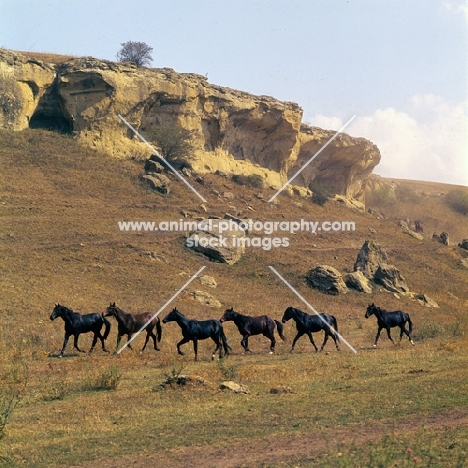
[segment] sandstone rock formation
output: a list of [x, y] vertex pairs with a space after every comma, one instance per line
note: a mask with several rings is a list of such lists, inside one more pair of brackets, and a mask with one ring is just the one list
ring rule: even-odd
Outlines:
[[[49, 128], [75, 134], [83, 143], [120, 157], [143, 155], [149, 156], [149, 150], [119, 118], [119, 113], [136, 129], [144, 135], [157, 126], [177, 127], [191, 132], [196, 150], [188, 162], [197, 173], [221, 171], [228, 173], [259, 174], [271, 185], [278, 188], [309, 159], [335, 133], [302, 124], [302, 111], [296, 103], [282, 102], [267, 96], [257, 96], [208, 83], [205, 77], [194, 74], [181, 74], [169, 69], [155, 69], [139, 68], [130, 63], [116, 63], [85, 57], [52, 66], [9, 51], [0, 50], [0, 72], [3, 106], [0, 106], [0, 127], [21, 130], [29, 126]], [[305, 187], [314, 180], [329, 186], [338, 194], [349, 198], [362, 199], [364, 192], [364, 182], [381, 158], [376, 146], [364, 139], [341, 134], [295, 179], [294, 184]]]
[[348, 292], [348, 290], [341, 274], [333, 267], [325, 265], [321, 265], [311, 270], [306, 274], [306, 279], [309, 285], [310, 286], [319, 290], [327, 294], [337, 295], [338, 294], [344, 294]]

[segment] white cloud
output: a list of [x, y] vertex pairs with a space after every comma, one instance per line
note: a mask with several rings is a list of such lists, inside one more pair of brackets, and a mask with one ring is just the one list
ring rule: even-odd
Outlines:
[[461, 2], [452, 0], [451, 1], [447, 0], [443, 0], [442, 4], [446, 11], [453, 13], [460, 14], [464, 15], [468, 20], [468, 6], [466, 6], [466, 2], [464, 1]]
[[[344, 132], [354, 136], [367, 138], [379, 147], [382, 157], [381, 161], [374, 172], [385, 177], [425, 180], [463, 185], [468, 185], [468, 103], [461, 103], [457, 105], [451, 105], [439, 96], [431, 94], [413, 96], [406, 112], [392, 108], [378, 109], [370, 116], [357, 117]], [[324, 128], [339, 129], [343, 123], [340, 118], [317, 115], [310, 119], [309, 124]]]

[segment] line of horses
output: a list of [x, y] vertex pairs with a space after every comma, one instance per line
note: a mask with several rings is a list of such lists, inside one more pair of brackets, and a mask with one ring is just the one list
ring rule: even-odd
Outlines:
[[[211, 338], [216, 345], [212, 355], [213, 360], [218, 350], [220, 358], [229, 354], [232, 349], [229, 345], [222, 324], [227, 321], [233, 321], [242, 337], [241, 344], [245, 352], [250, 352], [248, 342], [249, 336], [262, 335], [270, 340], [270, 353], [274, 353], [276, 344], [275, 329], [282, 340], [286, 340], [283, 331], [283, 324], [292, 319], [296, 325], [297, 333], [293, 340], [291, 348], [292, 352], [298, 339], [304, 335], [307, 335], [316, 352], [322, 351], [330, 336], [339, 352], [340, 337], [336, 317], [325, 313], [311, 315], [293, 307], [287, 307], [280, 322], [265, 315], [252, 317], [238, 313], [233, 308], [227, 309], [219, 320], [195, 320], [187, 318], [175, 308], [161, 320], [150, 312], [131, 314], [117, 307], [115, 302], [110, 304], [103, 313], [80, 314], [60, 304], [55, 306], [50, 317], [51, 321], [61, 317], [65, 323], [65, 336], [59, 356], [62, 357], [70, 337], [74, 337], [74, 347], [80, 352], [85, 352], [78, 347], [78, 339], [80, 334], [92, 332], [94, 336], [89, 353], [92, 352], [99, 338], [103, 350], [107, 352], [105, 341], [109, 335], [111, 324], [107, 317], [114, 317], [118, 324], [117, 346], [118, 350], [123, 336], [127, 337], [126, 346], [133, 350], [130, 344], [132, 335], [144, 330], [147, 334], [141, 353], [146, 347], [151, 337], [153, 341], [154, 349], [158, 351], [162, 336], [162, 323], [175, 322], [179, 325], [183, 337], [176, 345], [178, 354], [184, 355], [181, 349], [182, 345], [192, 341], [196, 361], [198, 356], [198, 341]], [[386, 330], [389, 339], [395, 344], [389, 330], [394, 327], [400, 327], [400, 342], [404, 334], [408, 336], [410, 343], [414, 344], [412, 338], [413, 325], [409, 315], [401, 310], [389, 312], [371, 304], [367, 307], [365, 318], [375, 315], [377, 319], [378, 329], [374, 344], [376, 348], [382, 329]], [[313, 334], [324, 330], [324, 339], [319, 351], [314, 341]], [[405, 327], [408, 322], [408, 331]]]

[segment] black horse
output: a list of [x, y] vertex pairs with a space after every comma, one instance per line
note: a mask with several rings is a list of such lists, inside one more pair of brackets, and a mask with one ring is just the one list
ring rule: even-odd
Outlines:
[[195, 360], [197, 360], [198, 340], [202, 340], [210, 338], [215, 342], [216, 347], [212, 355], [212, 360], [214, 360], [216, 352], [219, 350], [219, 357], [222, 358], [223, 347], [226, 355], [228, 355], [231, 348], [229, 346], [221, 323], [215, 319], [201, 321], [193, 320], [187, 318], [175, 308], [163, 319], [163, 323], [174, 321], [181, 327], [183, 338], [177, 345], [178, 352], [181, 356], [185, 354], [180, 350], [180, 346], [192, 340], [195, 354]]
[[312, 333], [318, 332], [324, 329], [325, 335], [324, 340], [320, 350], [321, 352], [323, 350], [329, 336], [334, 340], [336, 348], [339, 352], [338, 342], [339, 343], [338, 327], [336, 318], [333, 316], [322, 312], [320, 315], [309, 315], [296, 308], [288, 307], [285, 311], [282, 320], [283, 323], [287, 322], [289, 319], [293, 319], [296, 323], [297, 333], [292, 343], [291, 353], [294, 349], [294, 347], [298, 339], [306, 333], [309, 338], [317, 353], [319, 351], [315, 343], [313, 339]]
[[226, 310], [220, 320], [221, 323], [227, 321], [233, 321], [237, 327], [240, 333], [243, 337], [241, 341], [242, 346], [246, 352], [250, 352], [248, 345], [248, 339], [250, 336], [262, 334], [271, 341], [270, 349], [270, 353], [274, 353], [276, 341], [274, 334], [275, 326], [277, 327], [278, 333], [283, 341], [286, 339], [283, 334], [283, 327], [282, 323], [272, 319], [265, 315], [253, 317], [240, 314], [231, 308]]
[[[395, 344], [396, 344], [392, 338], [390, 333], [390, 329], [397, 326], [400, 327], [400, 342], [404, 334], [407, 335], [411, 344], [414, 345], [412, 338], [412, 333], [413, 325], [409, 315], [401, 310], [389, 312], [384, 310], [372, 304], [367, 307], [365, 315], [366, 319], [373, 315], [377, 317], [378, 329], [374, 345], [372, 346], [376, 347], [382, 329], [385, 328], [389, 339]], [[405, 325], [407, 321], [410, 329], [406, 331]]]
[[[126, 334], [128, 343], [132, 335], [140, 330], [149, 322], [150, 322], [146, 327], [146, 337], [144, 345], [141, 352], [145, 349], [150, 337], [153, 339], [154, 349], [160, 351], [157, 343], [161, 341], [162, 333], [161, 323], [159, 318], [152, 319], [154, 314], [150, 312], [144, 312], [136, 314], [132, 314], [128, 313], [116, 306], [115, 302], [106, 308], [105, 316], [113, 316], [116, 318], [118, 325], [117, 348], [119, 348], [121, 337]], [[133, 349], [129, 343], [128, 348]], [[153, 333], [155, 328], [157, 334]]]
[[[109, 334], [111, 326], [110, 322], [101, 314], [97, 313], [92, 313], [83, 315], [74, 312], [70, 309], [64, 306], [57, 304], [54, 308], [49, 320], [54, 320], [60, 316], [65, 322], [65, 335], [62, 349], [59, 356], [62, 357], [69, 338], [72, 334], [74, 337], [74, 347], [80, 352], [84, 352], [78, 346], [78, 336], [83, 333], [93, 332], [94, 334], [92, 345], [89, 351], [90, 354], [96, 345], [98, 337], [101, 340], [102, 348], [105, 352], [109, 352], [105, 348], [105, 341]], [[103, 325], [105, 325], [105, 330], [104, 335], [101, 335], [101, 330]]]

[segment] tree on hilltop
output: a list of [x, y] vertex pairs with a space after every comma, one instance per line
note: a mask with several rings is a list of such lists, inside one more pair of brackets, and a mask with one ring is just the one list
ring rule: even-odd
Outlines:
[[120, 62], [124, 62], [128, 61], [133, 62], [139, 67], [149, 65], [153, 60], [152, 56], [153, 48], [144, 42], [130, 41], [121, 44], [121, 48], [117, 54], [117, 58]]

